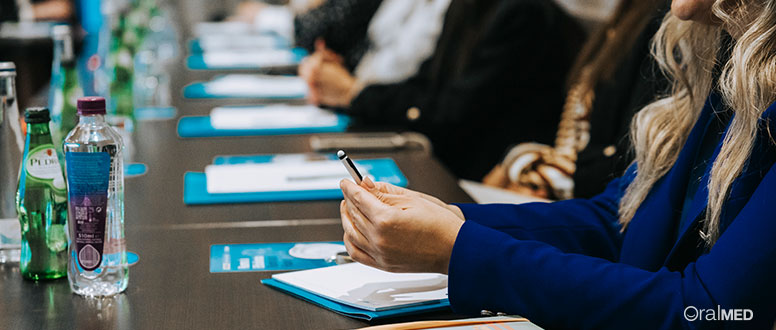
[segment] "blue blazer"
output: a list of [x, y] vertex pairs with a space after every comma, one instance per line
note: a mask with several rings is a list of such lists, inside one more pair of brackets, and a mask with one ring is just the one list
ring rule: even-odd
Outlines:
[[[459, 205], [466, 218], [455, 243], [449, 266], [449, 300], [457, 313], [478, 314], [482, 309], [525, 316], [540, 326], [553, 329], [661, 329], [740, 328], [772, 329], [776, 315], [776, 217], [772, 212], [776, 212], [776, 146], [767, 131], [776, 132], [776, 102], [764, 112], [755, 147], [744, 171], [735, 181], [721, 216], [722, 235], [710, 251], [704, 247], [699, 234], [707, 203], [707, 187], [702, 183], [690, 206], [694, 221], [677, 231], [692, 164], [720, 98], [712, 94], [672, 169], [656, 183], [623, 234], [618, 223], [618, 204], [625, 189], [635, 175], [635, 167], [631, 167], [624, 176], [613, 181], [603, 193], [591, 199], [517, 205]], [[690, 320], [694, 315], [690, 306], [699, 309], [751, 309], [753, 317], [752, 321], [713, 322], [689, 321], [683, 316], [687, 307]], [[718, 156], [721, 140], [713, 156]], [[703, 179], [708, 180], [710, 165]]]

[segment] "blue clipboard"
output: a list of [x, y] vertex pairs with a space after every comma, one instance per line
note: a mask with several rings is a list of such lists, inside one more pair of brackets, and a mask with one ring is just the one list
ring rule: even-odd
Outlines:
[[[266, 33], [261, 35], [272, 37], [274, 38], [274, 45], [271, 45], [275, 48], [287, 48], [291, 46], [290, 42], [285, 38], [275, 33]], [[200, 41], [197, 37], [188, 42], [189, 49], [191, 53], [195, 54], [205, 52], [201, 45]]]
[[217, 129], [212, 126], [209, 116], [188, 116], [180, 118], [177, 127], [178, 135], [183, 138], [210, 137], [254, 136], [279, 135], [309, 134], [326, 133], [335, 133], [344, 132], [350, 122], [350, 118], [342, 114], [337, 114], [338, 119], [336, 124], [331, 126], [307, 127], [269, 128], [264, 129], [232, 130]]
[[165, 120], [174, 119], [177, 115], [177, 111], [175, 107], [140, 107], [134, 109], [134, 115], [137, 121], [142, 121]]
[[[224, 204], [241, 203], [321, 200], [335, 200], [344, 198], [340, 189], [309, 190], [299, 191], [274, 191], [239, 193], [225, 193], [211, 194], [207, 192], [207, 180], [204, 172], [186, 172], [184, 176], [184, 204], [189, 205]], [[374, 177], [375, 181], [391, 183], [397, 186], [406, 187], [409, 183], [393, 159], [383, 158], [381, 159], [371, 159], [355, 161], [359, 166], [364, 168]]]
[[[212, 66], [205, 62], [204, 54], [198, 53], [187, 56], [187, 67], [192, 70], [256, 70], [277, 68], [274, 66], [270, 66], [266, 67], [253, 64], [247, 64], [243, 63], [226, 66]], [[307, 55], [307, 51], [303, 48], [294, 48], [290, 50], [293, 56], [290, 64], [286, 65], [292, 67], [300, 64], [303, 58]], [[287, 67], [285, 66], [276, 66], [279, 67]]]
[[251, 94], [214, 94], [207, 91], [207, 86], [208, 82], [199, 81], [186, 85], [183, 89], [183, 94], [184, 98], [195, 99], [222, 99], [226, 98], [247, 99], [283, 100], [302, 100], [307, 97], [306, 93], [271, 94], [263, 92], [258, 90]]
[[214, 157], [213, 162], [214, 165], [240, 164], [257, 163], [265, 163], [282, 160], [284, 158], [294, 157], [303, 161], [316, 160], [338, 160], [337, 154], [325, 154], [309, 153], [307, 154], [276, 154], [254, 155], [238, 155], [218, 156]]
[[450, 310], [450, 305], [447, 299], [426, 304], [388, 310], [382, 311], [370, 311], [357, 308], [338, 303], [290, 285], [289, 285], [270, 278], [261, 280], [262, 284], [319, 306], [337, 313], [348, 317], [370, 321], [385, 319], [395, 317], [419, 314], [438, 311]]
[[140, 176], [146, 174], [148, 169], [147, 165], [142, 163], [129, 163], [124, 165], [124, 174], [126, 178], [128, 178]]

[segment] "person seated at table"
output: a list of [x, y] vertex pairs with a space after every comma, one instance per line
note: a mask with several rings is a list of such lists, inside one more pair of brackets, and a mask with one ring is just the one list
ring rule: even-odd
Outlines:
[[326, 42], [341, 55], [344, 64], [351, 70], [355, 68], [370, 46], [367, 37], [367, 31], [369, 23], [381, 5], [382, 0], [372, 0], [368, 1], [356, 0], [291, 0], [288, 5], [270, 5], [257, 1], [245, 1], [239, 4], [230, 20], [247, 22], [252, 24], [261, 30], [273, 31], [282, 36], [287, 38], [294, 44], [309, 51], [314, 51], [316, 40], [322, 40]]
[[[449, 301], [455, 313], [478, 314], [483, 310], [523, 315], [541, 327], [557, 329], [667, 329], [732, 328], [771, 329], [776, 318], [776, 225], [771, 207], [776, 203], [776, 77], [776, 0], [746, 1], [714, 0], [675, 0], [654, 41], [655, 58], [674, 86], [670, 94], [646, 106], [634, 117], [632, 135], [636, 160], [623, 176], [609, 184], [605, 192], [590, 199], [516, 205], [447, 205], [428, 195], [365, 179], [361, 186], [345, 179], [341, 184], [345, 199], [340, 206], [345, 244], [351, 257], [358, 262], [392, 272], [436, 272], [449, 274]], [[735, 314], [742, 321], [719, 322]]]
[[27, 0], [23, 1], [11, 0], [0, 0], [0, 22], [9, 21], [18, 21], [23, 19], [27, 19], [35, 21], [71, 21], [74, 17], [74, 3], [70, 0]]
[[449, 6], [450, 0], [396, 0], [374, 1], [344, 0], [328, 0], [312, 7], [306, 2], [307, 10], [293, 9], [300, 7], [295, 0], [287, 6], [272, 6], [259, 2], [244, 2], [239, 5], [233, 20], [251, 21], [261, 29], [277, 31], [294, 31], [279, 34], [294, 35], [295, 44], [312, 52], [323, 45], [332, 50], [327, 57], [342, 64], [362, 82], [375, 83], [390, 83], [403, 80], [415, 74], [422, 63], [432, 55], [440, 32], [444, 14]]
[[310, 87], [310, 99], [315, 104], [339, 108], [356, 120], [356, 126], [385, 129], [412, 130], [425, 134], [432, 142], [436, 156], [459, 177], [480, 180], [499, 159], [506, 147], [517, 142], [534, 140], [546, 143], [551, 140], [561, 111], [565, 76], [585, 36], [578, 24], [551, 1], [519, 0], [453, 0], [447, 10], [441, 34], [432, 56], [421, 65], [418, 72], [407, 79], [391, 83], [372, 83], [361, 81], [331, 55], [334, 51], [322, 47], [301, 64], [299, 71]]
[[668, 82], [657, 71], [657, 66], [651, 58], [649, 43], [658, 29], [670, 2], [663, 0], [622, 0], [611, 18], [588, 40], [572, 68], [569, 81], [571, 86], [567, 95], [555, 141], [553, 146], [530, 142], [522, 143], [510, 149], [504, 158], [483, 180], [484, 184], [516, 191], [521, 194], [555, 200], [568, 199], [574, 197], [591, 197], [603, 191], [609, 181], [622, 174], [631, 159], [627, 136], [631, 120], [637, 111], [663, 93], [667, 92]]

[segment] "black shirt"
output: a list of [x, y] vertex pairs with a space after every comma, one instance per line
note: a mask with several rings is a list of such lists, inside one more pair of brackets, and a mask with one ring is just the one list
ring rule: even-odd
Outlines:
[[571, 63], [585, 37], [581, 27], [551, 1], [539, 0], [453, 0], [446, 14], [442, 31], [434, 55], [423, 63], [416, 75], [403, 82], [368, 86], [353, 100], [346, 112], [354, 117], [358, 125], [387, 127], [418, 131], [429, 137], [433, 144], [435, 155], [459, 177], [480, 180], [499, 160], [505, 149], [512, 144], [529, 141], [551, 143], [554, 139], [565, 95], [565, 79]]

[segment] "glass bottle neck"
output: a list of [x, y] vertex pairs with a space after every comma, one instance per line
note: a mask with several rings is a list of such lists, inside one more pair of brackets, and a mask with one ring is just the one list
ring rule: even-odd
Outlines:
[[43, 123], [28, 123], [27, 128], [28, 143], [31, 147], [43, 144], [52, 144], [52, 138], [50, 133], [49, 122]]
[[62, 65], [68, 64], [74, 62], [74, 56], [72, 39], [68, 36], [61, 39], [55, 39], [55, 54], [56, 58], [60, 63]]
[[15, 90], [15, 75], [4, 75], [0, 77], [0, 97], [6, 97], [14, 100], [16, 95]]

